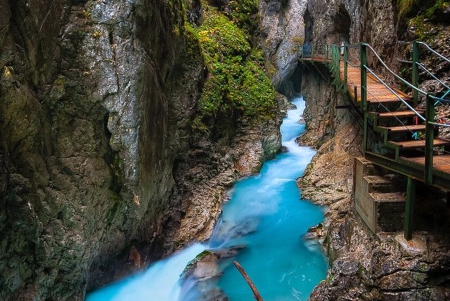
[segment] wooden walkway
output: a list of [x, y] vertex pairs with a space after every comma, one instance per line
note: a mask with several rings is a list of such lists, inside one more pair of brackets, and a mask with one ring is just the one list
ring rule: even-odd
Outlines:
[[[400, 102], [399, 98], [388, 88], [380, 82], [371, 74], [367, 74], [367, 103], [381, 103]], [[347, 68], [347, 90], [349, 95], [353, 101], [357, 103], [361, 101], [361, 72], [359, 67], [348, 65]], [[407, 94], [394, 88], [390, 88], [394, 91], [402, 98], [409, 101], [412, 99]], [[341, 62], [340, 71], [340, 76], [342, 83], [345, 79], [344, 70], [344, 64], [345, 63]]]
[[[371, 103], [377, 103], [396, 102], [399, 100], [397, 96], [370, 74], [367, 74], [367, 101]], [[349, 64], [347, 66], [347, 90], [352, 100], [356, 103], [361, 101], [361, 72], [359, 67], [355, 67]], [[301, 61], [316, 63], [330, 63], [332, 59], [322, 56], [316, 55], [313, 57], [306, 57], [301, 59]], [[392, 88], [398, 95], [404, 99], [410, 100], [411, 98], [406, 94], [398, 89]], [[343, 83], [345, 81], [344, 68], [344, 64], [341, 60], [340, 67], [340, 78]]]
[[[367, 77], [367, 110], [366, 115], [370, 122], [372, 130], [380, 135], [387, 151], [382, 155], [367, 151], [364, 155], [377, 164], [420, 181], [425, 181], [425, 157], [424, 153], [425, 139], [416, 138], [425, 134], [425, 124], [417, 117], [416, 113], [403, 104], [400, 98], [412, 106], [412, 97], [394, 87], [387, 87], [368, 72]], [[359, 67], [347, 64], [347, 78], [345, 78], [344, 64], [341, 57], [339, 75], [341, 83], [346, 83], [346, 90], [355, 107], [362, 111], [361, 100], [361, 71]], [[450, 191], [450, 155], [435, 155], [433, 157], [433, 175], [437, 180], [437, 186]], [[333, 62], [323, 56], [315, 56], [311, 58], [301, 58], [303, 62], [312, 64], [316, 63], [327, 64]], [[450, 150], [450, 140], [435, 137], [433, 147], [444, 147]], [[424, 110], [415, 110], [423, 115]]]
[[[384, 64], [370, 45], [361, 42], [358, 47], [360, 63], [352, 64], [348, 63], [344, 65], [344, 60], [349, 61], [349, 48], [357, 48], [353, 45], [342, 48], [336, 45], [331, 45], [331, 55], [328, 44], [325, 48], [326, 57], [316, 55], [312, 57], [299, 59], [306, 64], [327, 64], [337, 90], [346, 92], [351, 100], [353, 107], [363, 119], [363, 150], [365, 159], [376, 165], [405, 176], [407, 180], [404, 225], [404, 236], [406, 240], [411, 240], [413, 231], [413, 217], [416, 195], [416, 182], [421, 181], [428, 185], [441, 188], [447, 192], [447, 204], [450, 204], [450, 140], [439, 137], [438, 124], [435, 123], [434, 114], [435, 99], [418, 88], [418, 83], [407, 83], [416, 93], [415, 101], [412, 97], [401, 91], [378, 76], [367, 65], [367, 49], [373, 52], [382, 64]], [[360, 205], [368, 210], [357, 210], [369, 226], [374, 224], [378, 217], [374, 204], [364, 207], [367, 198]], [[416, 80], [419, 76], [417, 66], [419, 55], [417, 42], [413, 42], [413, 58], [412, 71]], [[419, 91], [425, 98], [426, 110], [413, 107], [418, 103]], [[359, 66], [363, 64], [365, 71], [363, 75]], [[375, 231], [375, 225], [371, 230]]]

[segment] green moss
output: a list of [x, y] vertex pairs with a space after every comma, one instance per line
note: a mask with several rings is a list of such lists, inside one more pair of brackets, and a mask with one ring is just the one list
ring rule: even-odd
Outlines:
[[450, 6], [450, 1], [440, 0], [436, 0], [433, 5], [426, 10], [424, 15], [425, 15], [426, 18], [433, 20]]
[[203, 3], [204, 23], [195, 29], [191, 25], [186, 26], [187, 31], [192, 30], [190, 34], [192, 39], [190, 43], [198, 42], [208, 70], [208, 75], [204, 84], [202, 94], [197, 104], [197, 115], [193, 123], [193, 128], [202, 131], [207, 131], [209, 122], [220, 114], [236, 110], [245, 115], [258, 118], [270, 118], [276, 104], [275, 99], [275, 92], [264, 70], [264, 57], [261, 49], [252, 49], [247, 31], [238, 26], [239, 20], [230, 19], [215, 8]]
[[229, 4], [231, 18], [235, 24], [249, 32], [253, 32], [257, 27], [257, 18], [256, 18], [258, 10], [258, 0], [232, 0]]
[[411, 12], [412, 12], [413, 8], [415, 8], [419, 1], [417, 0], [400, 0], [397, 2], [398, 16], [400, 18], [401, 18], [407, 15]]
[[118, 194], [114, 193], [113, 195], [112, 193], [110, 200], [112, 204], [112, 206], [109, 212], [108, 211], [107, 219], [108, 223], [111, 223], [115, 218], [121, 207], [121, 203], [122, 205], [123, 203], [121, 196]]
[[411, 18], [410, 22], [413, 22], [417, 25], [424, 25], [423, 23], [424, 21], [433, 22], [438, 22], [443, 21], [447, 18], [444, 13], [450, 6], [450, 1], [448, 0], [427, 1], [409, 0], [398, 0], [397, 3], [398, 15], [399, 19], [405, 18], [409, 16]]
[[195, 258], [188, 262], [188, 263], [185, 268], [183, 272], [183, 274], [192, 269], [195, 264], [200, 261], [205, 257], [213, 253], [210, 252], [212, 251], [206, 250], [204, 250], [195, 257]]
[[415, 17], [410, 20], [408, 25], [410, 28], [414, 28], [414, 33], [416, 37], [416, 40], [422, 41], [428, 43], [433, 41], [434, 39], [435, 33], [433, 33], [434, 24], [430, 22], [426, 22], [426, 18], [424, 15], [420, 15]]

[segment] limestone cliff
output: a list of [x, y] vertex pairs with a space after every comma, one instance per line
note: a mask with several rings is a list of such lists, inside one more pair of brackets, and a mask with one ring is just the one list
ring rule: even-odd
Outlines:
[[299, 92], [300, 75], [297, 71], [297, 61], [301, 52], [301, 48], [304, 42], [304, 15], [306, 8], [307, 0], [263, 0], [259, 2], [259, 13], [261, 17], [261, 34], [260, 36], [261, 44], [265, 52], [267, 69], [271, 77], [274, 87], [283, 94], [289, 96]]
[[[204, 239], [218, 214], [224, 192], [239, 176], [255, 171], [264, 159], [276, 152], [280, 145], [278, 126], [280, 119], [275, 112], [260, 122], [251, 122], [239, 111], [229, 111], [236, 118], [231, 118], [226, 114], [218, 115], [207, 134], [196, 132], [191, 123], [199, 113], [197, 103], [208, 75], [198, 44], [186, 30], [186, 20], [196, 25], [202, 22], [200, 1], [161, 0], [51, 1], [20, 1], [0, 0], [0, 255], [0, 300], [82, 300], [86, 291], [146, 265], [169, 250], [173, 250], [192, 239]], [[197, 225], [180, 223], [192, 205], [199, 202], [212, 207], [211, 212], [200, 214]], [[173, 245], [173, 232], [183, 233], [176, 238], [180, 245]]]

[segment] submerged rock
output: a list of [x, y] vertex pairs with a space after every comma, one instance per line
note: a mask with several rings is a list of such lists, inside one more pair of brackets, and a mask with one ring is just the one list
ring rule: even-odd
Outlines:
[[217, 285], [220, 276], [222, 275], [222, 271], [219, 270], [219, 264], [220, 260], [235, 256], [240, 249], [244, 248], [244, 246], [235, 246], [224, 249], [214, 250], [206, 250], [200, 254], [188, 264], [182, 275], [182, 295], [184, 300], [203, 301], [228, 300], [228, 297], [224, 293]]

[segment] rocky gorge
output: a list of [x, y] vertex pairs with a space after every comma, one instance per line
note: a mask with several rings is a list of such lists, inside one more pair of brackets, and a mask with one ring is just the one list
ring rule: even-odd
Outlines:
[[[254, 122], [244, 110], [252, 107], [228, 107], [212, 112], [200, 106], [199, 97], [206, 84], [213, 82], [198, 41], [199, 37], [185, 22], [198, 26], [202, 4], [198, 1], [72, 1], [36, 2], [4, 0], [0, 2], [1, 22], [0, 40], [1, 98], [0, 115], [1, 159], [0, 246], [0, 300], [83, 300], [86, 291], [138, 270], [193, 239], [205, 240], [218, 216], [225, 190], [239, 177], [256, 171], [265, 157], [273, 155], [280, 148], [278, 103], [269, 81], [261, 72], [257, 59], [248, 59], [251, 69], [246, 74], [247, 85], [252, 85], [257, 75], [262, 88], [267, 81], [268, 93], [265, 117]], [[241, 33], [242, 39], [237, 41], [237, 54], [247, 57], [251, 49], [249, 35]], [[235, 74], [242, 77], [241, 70], [234, 70]], [[230, 28], [240, 33], [236, 27], [226, 24]]]
[[[317, 73], [302, 68], [297, 61], [304, 42], [320, 47], [328, 43], [365, 41], [373, 45], [389, 64], [399, 69], [400, 65], [394, 60], [398, 40], [420, 38], [427, 33], [444, 54], [448, 51], [448, 23], [448, 2], [435, 12], [438, 18], [420, 30], [412, 12], [400, 16], [399, 1], [308, 0], [214, 1], [187, 0], [25, 1], [0, 0], [0, 142], [0, 271], [0, 299], [5, 300], [82, 300], [86, 291], [133, 272], [195, 240], [201, 241], [208, 238], [217, 219], [226, 191], [240, 177], [257, 172], [263, 162], [280, 149], [279, 126], [286, 97], [276, 94], [269, 84], [288, 97], [301, 92], [307, 99], [305, 118], [308, 132], [300, 138], [300, 143], [317, 147], [318, 153], [299, 184], [305, 197], [328, 208], [322, 241], [330, 260], [329, 276], [312, 293], [311, 300], [444, 300], [449, 298], [450, 254], [446, 232], [427, 235], [427, 253], [412, 255], [404, 252], [389, 233], [371, 234], [355, 214], [352, 207], [352, 185], [353, 157], [361, 155], [361, 129], [350, 111], [335, 108], [346, 101], [345, 96], [334, 91], [326, 68]], [[258, 90], [264, 97], [257, 101], [254, 81], [262, 83]], [[255, 100], [255, 104], [243, 103], [244, 98]], [[232, 92], [245, 90], [244, 96]]]

